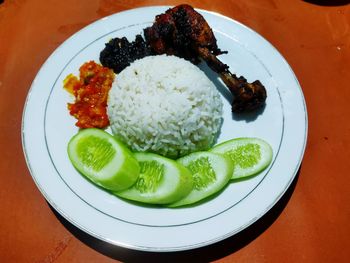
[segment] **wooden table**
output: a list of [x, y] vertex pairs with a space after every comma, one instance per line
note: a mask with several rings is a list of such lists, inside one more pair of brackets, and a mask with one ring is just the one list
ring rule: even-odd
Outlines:
[[21, 141], [21, 122], [23, 107], [30, 85], [41, 65], [55, 49], [72, 34], [99, 18], [124, 10], [149, 5], [177, 5], [182, 1], [130, 0], [89, 0], [54, 1], [34, 0], [5, 0], [0, 6], [0, 142], [1, 148], [0, 171], [1, 190], [0, 195], [0, 262], [111, 262], [115, 261], [166, 262], [206, 262], [210, 261], [225, 262], [348, 262], [350, 243], [350, 195], [349, 162], [350, 152], [350, 87], [349, 83], [350, 67], [350, 6], [343, 4], [349, 1], [327, 1], [334, 3], [327, 6], [314, 4], [299, 0], [234, 0], [228, 1], [190, 0], [186, 2], [196, 7], [217, 12], [239, 21], [254, 29], [274, 45], [288, 61], [300, 81], [307, 104], [309, 125], [308, 141], [304, 159], [296, 179], [286, 194], [276, 206], [255, 224], [239, 234], [220, 243], [201, 249], [177, 253], [145, 253], [114, 247], [90, 237], [67, 222], [50, 207], [35, 185], [24, 160]]

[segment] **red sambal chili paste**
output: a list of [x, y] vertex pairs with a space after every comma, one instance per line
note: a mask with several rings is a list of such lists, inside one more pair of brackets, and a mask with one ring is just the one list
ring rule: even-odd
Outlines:
[[89, 61], [82, 65], [79, 70], [80, 74], [79, 79], [71, 73], [64, 79], [64, 88], [75, 96], [75, 103], [68, 103], [68, 107], [69, 113], [77, 119], [76, 126], [83, 128], [106, 128], [109, 124], [109, 120], [107, 114], [107, 103], [108, 93], [112, 85], [115, 76], [113, 70], [98, 64], [93, 61]]

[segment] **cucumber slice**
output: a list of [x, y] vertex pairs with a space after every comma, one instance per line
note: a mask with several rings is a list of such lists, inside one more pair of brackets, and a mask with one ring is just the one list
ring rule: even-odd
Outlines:
[[68, 145], [68, 155], [74, 167], [82, 174], [94, 183], [108, 190], [117, 191], [128, 188], [135, 183], [139, 175], [140, 168], [138, 163], [129, 150], [121, 143], [108, 133], [102, 130], [94, 128], [80, 130], [74, 137], [72, 137]]
[[186, 167], [190, 170], [193, 178], [194, 184], [193, 190], [191, 191], [189, 195], [178, 201], [169, 205], [171, 207], [175, 207], [192, 204], [210, 196], [222, 189], [226, 185], [230, 179], [233, 171], [233, 165], [231, 161], [226, 157], [222, 155], [209, 152], [196, 152], [178, 159], [177, 161]]
[[192, 190], [193, 184], [192, 176], [186, 168], [175, 161], [153, 153], [135, 153], [134, 155], [140, 164], [141, 170], [139, 178], [132, 187], [123, 191], [115, 192], [114, 194], [120, 197], [131, 200], [151, 204], [164, 204], [171, 203], [184, 197]]
[[265, 141], [261, 139], [257, 138], [236, 138], [219, 144], [210, 150], [212, 152], [222, 154], [230, 158], [234, 165], [233, 173], [231, 178], [233, 179], [242, 178], [250, 176], [255, 175], [262, 171], [270, 164], [272, 160], [273, 152], [271, 146]]

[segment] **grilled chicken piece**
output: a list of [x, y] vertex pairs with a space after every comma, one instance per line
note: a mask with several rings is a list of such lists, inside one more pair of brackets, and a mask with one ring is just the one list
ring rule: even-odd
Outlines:
[[190, 6], [183, 4], [167, 10], [164, 14], [156, 16], [155, 21], [151, 27], [144, 29], [144, 34], [146, 41], [150, 46], [152, 53], [174, 55], [187, 59], [194, 63], [199, 63], [201, 58], [206, 62], [209, 67], [218, 74], [234, 96], [232, 107], [232, 112], [240, 112], [251, 111], [261, 107], [265, 104], [266, 96], [266, 91], [263, 85], [257, 80], [252, 83], [248, 83], [244, 77], [238, 77], [229, 71], [229, 67], [218, 59], [217, 56], [226, 52], [221, 51], [217, 46], [217, 42], [212, 30], [202, 15], [197, 12]]
[[176, 55], [192, 61], [193, 62], [200, 62], [196, 51], [197, 47], [207, 47], [215, 56], [223, 53], [218, 49], [215, 37], [211, 29], [203, 17], [196, 12], [190, 5], [180, 5], [173, 8], [169, 9], [163, 14], [156, 16], [155, 21], [152, 26], [145, 29], [144, 33], [146, 41], [150, 46], [153, 53], [158, 54]]
[[206, 48], [199, 47], [198, 52], [199, 56], [203, 59], [212, 70], [219, 74], [220, 77], [229, 89], [234, 96], [232, 104], [232, 111], [237, 113], [242, 112], [246, 112], [255, 110], [263, 106], [267, 97], [266, 90], [259, 80], [257, 80], [252, 83], [248, 83], [246, 79], [242, 76], [238, 78], [237, 76], [229, 71], [229, 67], [223, 63], [213, 54]]

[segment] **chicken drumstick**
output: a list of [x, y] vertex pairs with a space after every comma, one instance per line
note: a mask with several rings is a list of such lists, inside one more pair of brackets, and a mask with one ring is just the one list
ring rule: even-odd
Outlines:
[[212, 70], [219, 74], [220, 77], [234, 96], [232, 104], [232, 111], [237, 112], [252, 111], [264, 105], [266, 98], [266, 91], [261, 82], [257, 80], [252, 83], [248, 83], [244, 77], [238, 77], [229, 71], [229, 67], [218, 59], [216, 56], [227, 52], [222, 52], [217, 46], [216, 39], [211, 29], [205, 19], [189, 5], [180, 5], [173, 8], [169, 9], [163, 14], [157, 16], [152, 26], [144, 29], [144, 36], [151, 49], [152, 53], [159, 54], [177, 55], [196, 63], [203, 59]]

